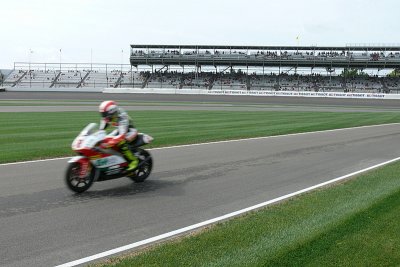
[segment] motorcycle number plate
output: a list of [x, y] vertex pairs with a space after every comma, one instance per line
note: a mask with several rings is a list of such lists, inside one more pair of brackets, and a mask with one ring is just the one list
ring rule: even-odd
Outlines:
[[79, 138], [79, 137], [75, 139], [72, 145], [72, 148], [75, 150], [79, 150], [81, 148], [84, 141], [84, 138]]

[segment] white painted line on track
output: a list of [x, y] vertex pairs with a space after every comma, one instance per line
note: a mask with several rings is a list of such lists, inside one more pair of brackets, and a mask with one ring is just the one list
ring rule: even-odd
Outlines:
[[[369, 128], [385, 126], [396, 125], [400, 125], [400, 123], [390, 123], [388, 124], [380, 124], [376, 125], [362, 126], [347, 128], [334, 129], [330, 130], [325, 130], [309, 132], [297, 133], [281, 135], [269, 136], [260, 137], [246, 138], [229, 140], [200, 143], [192, 144], [180, 145], [163, 147], [147, 149], [148, 150], [158, 150], [178, 148], [197, 146], [205, 145], [209, 145], [223, 143], [237, 142], [254, 140], [258, 140], [272, 138], [277, 138], [293, 136], [312, 134], [324, 133], [329, 132], [342, 131], [356, 129]], [[58, 160], [62, 160], [72, 158], [70, 157], [64, 157], [47, 159], [37, 160], [26, 161], [0, 164], [0, 168], [2, 166], [32, 163], [49, 161]]]
[[400, 123], [391, 123], [387, 124], [383, 124], [364, 126], [345, 128], [326, 130], [307, 132], [288, 134], [271, 136], [257, 137], [250, 138], [236, 139], [220, 141], [209, 142], [192, 144], [164, 147], [148, 149], [151, 150], [156, 150], [167, 149], [176, 148], [206, 145], [224, 143], [237, 142], [244, 141], [257, 140], [273, 138], [277, 138], [295, 136], [311, 134], [325, 133], [332, 132], [349, 130], [367, 128], [396, 125], [400, 125]]
[[36, 160], [26, 161], [18, 162], [6, 163], [0, 164], [0, 168], [1, 166], [16, 165], [21, 164], [34, 163], [50, 161], [59, 160], [68, 159], [72, 157], [61, 157], [59, 158], [54, 158], [46, 159]]
[[146, 239], [100, 253], [87, 257], [80, 259], [56, 266], [57, 267], [70, 267], [86, 263], [95, 260], [116, 254], [122, 252], [158, 241], [191, 231], [196, 229], [202, 227], [221, 221], [252, 211], [289, 198], [308, 192], [313, 190], [348, 178], [362, 173], [400, 160], [400, 157], [398, 157], [382, 163], [357, 171], [331, 180], [306, 188], [280, 197], [240, 210], [218, 217], [182, 228]]

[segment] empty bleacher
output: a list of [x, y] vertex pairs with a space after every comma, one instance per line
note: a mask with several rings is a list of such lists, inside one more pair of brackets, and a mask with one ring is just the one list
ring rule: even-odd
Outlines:
[[54, 83], [53, 87], [56, 88], [70, 88], [68, 87], [76, 88], [85, 75], [85, 72], [77, 70], [68, 70], [66, 71], [62, 71]]
[[53, 70], [15, 70], [5, 79], [5, 84], [8, 84], [12, 86], [23, 87], [44, 87], [42, 88], [50, 87], [54, 80], [57, 76], [57, 72]]

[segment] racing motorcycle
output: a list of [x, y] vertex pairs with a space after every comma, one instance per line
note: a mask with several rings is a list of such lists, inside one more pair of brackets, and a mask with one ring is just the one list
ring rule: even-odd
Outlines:
[[129, 147], [133, 153], [139, 160], [138, 166], [133, 171], [127, 171], [128, 163], [121, 153], [111, 148], [107, 149], [101, 148], [101, 144], [110, 142], [115, 132], [108, 134], [103, 130], [98, 130], [98, 125], [95, 123], [90, 123], [79, 134], [72, 143], [71, 147], [79, 156], [74, 157], [69, 160], [66, 172], [65, 181], [69, 189], [77, 193], [81, 193], [89, 189], [94, 182], [104, 181], [123, 177], [127, 177], [137, 183], [143, 182], [150, 174], [152, 169], [153, 161], [149, 152], [139, 147], [150, 143], [153, 139], [150, 135], [139, 133], [134, 141], [129, 143]]

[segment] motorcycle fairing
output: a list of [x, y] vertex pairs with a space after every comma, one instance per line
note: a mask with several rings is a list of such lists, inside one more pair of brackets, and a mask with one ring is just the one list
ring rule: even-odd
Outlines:
[[126, 160], [123, 158], [118, 156], [112, 155], [111, 156], [99, 158], [94, 160], [91, 160], [92, 164], [98, 168], [102, 169], [117, 165], [119, 166], [124, 163], [126, 163]]

